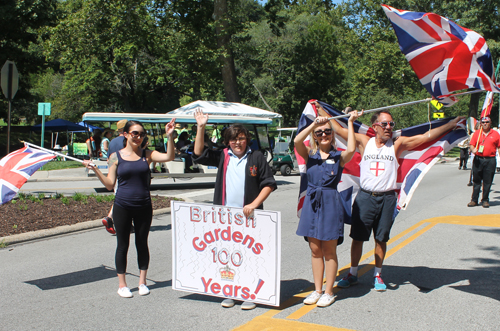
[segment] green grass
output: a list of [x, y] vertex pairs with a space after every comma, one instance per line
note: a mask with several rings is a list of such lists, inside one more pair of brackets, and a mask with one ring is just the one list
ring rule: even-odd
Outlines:
[[84, 167], [83, 164], [77, 161], [57, 161], [53, 160], [44, 165], [41, 170], [47, 171], [52, 170], [68, 169], [73, 168], [77, 168]]
[[453, 147], [449, 152], [445, 154], [445, 157], [454, 158], [460, 157], [460, 149], [457, 147]]

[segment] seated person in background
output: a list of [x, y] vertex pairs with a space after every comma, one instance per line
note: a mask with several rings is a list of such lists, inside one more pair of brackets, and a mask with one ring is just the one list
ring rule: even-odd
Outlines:
[[189, 133], [189, 140], [194, 141], [196, 136], [197, 130], [197, 126], [196, 124], [191, 127], [191, 131]]
[[88, 154], [92, 157], [100, 157], [101, 153], [100, 147], [101, 145], [101, 130], [97, 129], [95, 129], [92, 136], [86, 141], [88, 152]]
[[100, 149], [102, 154], [102, 157], [106, 159], [108, 158], [108, 154], [109, 144], [114, 132], [112, 129], [108, 128], [106, 128], [103, 133], [102, 135], [103, 137], [100, 145]]
[[180, 135], [176, 144], [176, 148], [180, 153], [180, 157], [184, 159], [185, 161], [185, 173], [191, 172], [193, 171], [192, 166], [193, 164], [191, 156], [188, 151], [188, 146], [190, 146], [191, 142], [188, 138], [190, 134], [186, 131], [182, 131]]
[[182, 148], [191, 144], [191, 140], [190, 142], [188, 138], [189, 135], [187, 131], [185, 131], [181, 133], [176, 144], [176, 147], [179, 151]]

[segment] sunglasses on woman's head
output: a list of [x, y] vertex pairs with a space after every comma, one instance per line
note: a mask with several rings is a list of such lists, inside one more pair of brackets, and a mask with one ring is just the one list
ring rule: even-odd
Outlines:
[[328, 136], [329, 135], [331, 135], [332, 131], [332, 129], [326, 129], [322, 130], [319, 130], [314, 132], [314, 133], [316, 137], [320, 137], [324, 134]]
[[382, 127], [382, 128], [386, 128], [388, 124], [392, 129], [395, 125], [395, 122], [391, 121], [389, 122], [385, 122], [385, 121], [383, 122], [378, 122], [374, 123], [374, 125], [378, 125]]
[[128, 133], [134, 138], [141, 137], [139, 138], [143, 138], [147, 135], [146, 134], [144, 131], [140, 132], [136, 131], [132, 131]]

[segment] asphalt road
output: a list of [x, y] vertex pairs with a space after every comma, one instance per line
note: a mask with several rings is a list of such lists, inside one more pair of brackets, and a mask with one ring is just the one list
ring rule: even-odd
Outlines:
[[[365, 245], [359, 285], [337, 291], [337, 301], [327, 309], [302, 305], [301, 300], [312, 288], [312, 276], [309, 250], [304, 240], [294, 234], [298, 221], [295, 213], [298, 190], [298, 176], [276, 177], [280, 186], [265, 203], [266, 209], [282, 211], [282, 246], [281, 309], [262, 306], [250, 311], [242, 311], [238, 305], [229, 309], [220, 307], [220, 299], [171, 290], [171, 232], [169, 214], [155, 217], [150, 238], [151, 263], [148, 275], [151, 294], [142, 298], [137, 294], [138, 273], [134, 246], [129, 251], [128, 282], [135, 296], [131, 299], [123, 299], [116, 294], [117, 282], [114, 266], [115, 239], [101, 228], [11, 246], [0, 250], [0, 322], [4, 330], [38, 329], [43, 330], [69, 329], [90, 330], [104, 329], [219, 330], [340, 330], [497, 330], [500, 323], [498, 311], [500, 296], [500, 186], [492, 185], [491, 208], [469, 208], [465, 205], [470, 201], [471, 188], [466, 186], [469, 172], [457, 170], [457, 163], [435, 165], [420, 185], [406, 211], [401, 211], [395, 222], [383, 272], [389, 290], [382, 293], [372, 291], [372, 241]], [[185, 182], [154, 183], [160, 185], [158, 194], [185, 196], [200, 202], [211, 201], [213, 181], [205, 180], [205, 184]], [[349, 267], [350, 241], [346, 235], [346, 242], [338, 247], [339, 268]], [[65, 189], [78, 191], [93, 181], [70, 181]], [[30, 188], [34, 190], [63, 190], [62, 183], [44, 182], [44, 187]]]

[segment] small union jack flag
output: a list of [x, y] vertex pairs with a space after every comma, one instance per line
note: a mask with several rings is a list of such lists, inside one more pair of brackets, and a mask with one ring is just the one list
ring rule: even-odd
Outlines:
[[382, 4], [385, 13], [391, 22], [397, 36], [401, 51], [406, 57], [419, 79], [429, 93], [446, 106], [450, 106], [458, 100], [439, 98], [443, 96], [448, 97], [451, 92], [471, 88], [496, 92], [500, 92], [499, 88], [495, 83], [492, 58], [488, 47], [484, 38], [476, 32], [460, 26], [448, 19], [433, 13], [423, 13], [401, 10]]
[[0, 160], [0, 205], [1, 205], [13, 199], [19, 190], [30, 177], [35, 172], [46, 163], [56, 157], [55, 155], [24, 145], [26, 146], [9, 154]]
[[492, 109], [494, 99], [494, 95], [493, 92], [487, 92], [484, 102], [480, 118], [487, 117], [489, 117]]
[[[405, 209], [418, 185], [430, 168], [447, 152], [467, 137], [465, 118], [457, 124], [457, 128], [426, 144], [419, 146], [413, 150], [403, 152], [398, 160], [399, 166], [397, 176], [398, 209]], [[345, 165], [338, 188], [345, 210], [346, 216], [350, 217], [352, 204], [360, 186], [360, 171], [359, 164], [361, 160], [361, 156], [357, 150], [351, 161]], [[446, 118], [393, 132], [393, 138], [404, 136], [412, 136], [426, 133], [430, 128], [435, 128], [445, 124], [454, 118]], [[307, 188], [306, 161], [295, 152], [301, 176], [299, 198], [297, 211], [299, 217], [305, 199]], [[298, 133], [309, 126], [318, 115], [318, 110], [315, 104], [316, 100], [310, 100], [306, 106], [299, 121]], [[376, 136], [374, 129], [355, 120], [354, 127], [355, 132], [372, 137]], [[323, 102], [317, 101], [330, 117], [343, 115], [343, 113]], [[340, 136], [335, 135], [337, 150], [345, 150], [347, 143]], [[380, 165], [372, 164], [373, 169], [369, 169], [380, 175], [383, 170]], [[347, 127], [347, 118], [342, 118], [336, 120], [342, 127]], [[308, 139], [303, 142], [309, 146]]]

